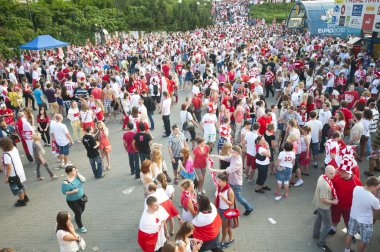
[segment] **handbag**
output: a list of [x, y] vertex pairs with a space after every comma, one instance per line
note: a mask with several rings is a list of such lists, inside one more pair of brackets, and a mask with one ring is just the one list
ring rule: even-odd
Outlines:
[[[88, 198], [86, 194], [82, 194], [84, 195], [79, 199], [83, 202], [81, 203], [87, 203], [88, 202]], [[69, 181], [67, 179], [64, 181], [66, 181], [72, 185], [76, 190], [77, 188], [77, 187]]]
[[281, 171], [285, 170], [285, 167], [283, 166], [278, 166], [277, 169], [277, 171]]
[[166, 181], [169, 183], [170, 183], [172, 179], [171, 179], [166, 170], [162, 172], [164, 173], [166, 177]]
[[84, 239], [83, 238], [79, 236], [79, 240], [77, 242], [78, 247], [79, 251], [85, 251], [86, 247], [86, 243]]
[[8, 153], [3, 153], [8, 155], [11, 159], [12, 164], [15, 174], [15, 176], [9, 176], [8, 179], [8, 183], [11, 185], [17, 185], [18, 188], [22, 188], [23, 187], [19, 176], [18, 175], [15, 168], [12, 156]]
[[[240, 212], [238, 208], [236, 206], [236, 200], [234, 200], [234, 204], [233, 208], [231, 207], [227, 210], [223, 212], [224, 217], [227, 219], [228, 223], [229, 226], [233, 229], [238, 227], [239, 225], [239, 220]], [[227, 195], [229, 195], [228, 192]]]
[[188, 113], [190, 113], [186, 111], [186, 121], [183, 123], [182, 130], [186, 131], [190, 131], [195, 130], [195, 126], [194, 123], [188, 120]]

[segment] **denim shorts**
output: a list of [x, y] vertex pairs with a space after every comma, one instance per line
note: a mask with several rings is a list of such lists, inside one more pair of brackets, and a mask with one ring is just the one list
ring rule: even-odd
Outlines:
[[315, 143], [312, 143], [310, 144], [312, 153], [314, 155], [318, 155], [319, 151], [319, 142]]
[[371, 224], [363, 224], [358, 222], [354, 219], [350, 217], [348, 225], [348, 229], [347, 233], [352, 236], [357, 235], [355, 234], [360, 233], [361, 239], [363, 243], [368, 244], [373, 233], [373, 225]]
[[275, 176], [277, 181], [285, 182], [289, 181], [292, 173], [292, 168], [286, 167], [284, 168], [286, 169], [280, 170], [282, 171], [277, 170]]
[[58, 145], [60, 155], [63, 155], [68, 156], [69, 154], [70, 144], [68, 144], [64, 146], [60, 146]]
[[16, 196], [20, 194], [26, 190], [26, 188], [24, 184], [20, 182], [17, 182], [13, 183], [9, 183], [10, 188], [14, 196]]

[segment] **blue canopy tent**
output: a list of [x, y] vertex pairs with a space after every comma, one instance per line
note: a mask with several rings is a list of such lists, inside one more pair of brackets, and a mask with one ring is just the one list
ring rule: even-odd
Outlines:
[[54, 38], [49, 35], [42, 35], [38, 36], [31, 41], [19, 47], [20, 49], [29, 50], [39, 50], [55, 48], [67, 46], [69, 45], [69, 43], [60, 41]]

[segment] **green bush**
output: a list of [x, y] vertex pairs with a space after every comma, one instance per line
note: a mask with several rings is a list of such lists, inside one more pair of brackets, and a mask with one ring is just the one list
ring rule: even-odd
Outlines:
[[277, 21], [278, 22], [282, 22], [282, 21], [287, 19], [290, 12], [290, 11], [294, 5], [294, 3], [276, 3], [278, 4], [270, 3], [263, 3], [265, 4], [252, 5], [250, 11], [250, 18], [252, 19], [261, 18], [259, 19], [265, 18], [266, 22], [266, 23], [270, 23], [275, 17]]
[[183, 0], [180, 5], [177, 0], [74, 0], [70, 1], [58, 0], [41, 0], [36, 3], [22, 4], [15, 0], [0, 0], [1, 11], [0, 20], [0, 57], [6, 58], [19, 55], [19, 45], [29, 41], [38, 35], [48, 34], [60, 40], [79, 45], [84, 45], [87, 39], [94, 41], [94, 33], [101, 28], [109, 32], [122, 31], [170, 31], [189, 30], [213, 24], [210, 12], [212, 3], [204, 0]]

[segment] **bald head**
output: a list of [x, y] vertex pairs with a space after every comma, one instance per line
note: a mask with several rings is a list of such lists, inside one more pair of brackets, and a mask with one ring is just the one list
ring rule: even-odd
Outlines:
[[328, 165], [327, 167], [326, 165], [325, 171], [325, 175], [331, 179], [335, 176], [335, 169], [332, 165]]

